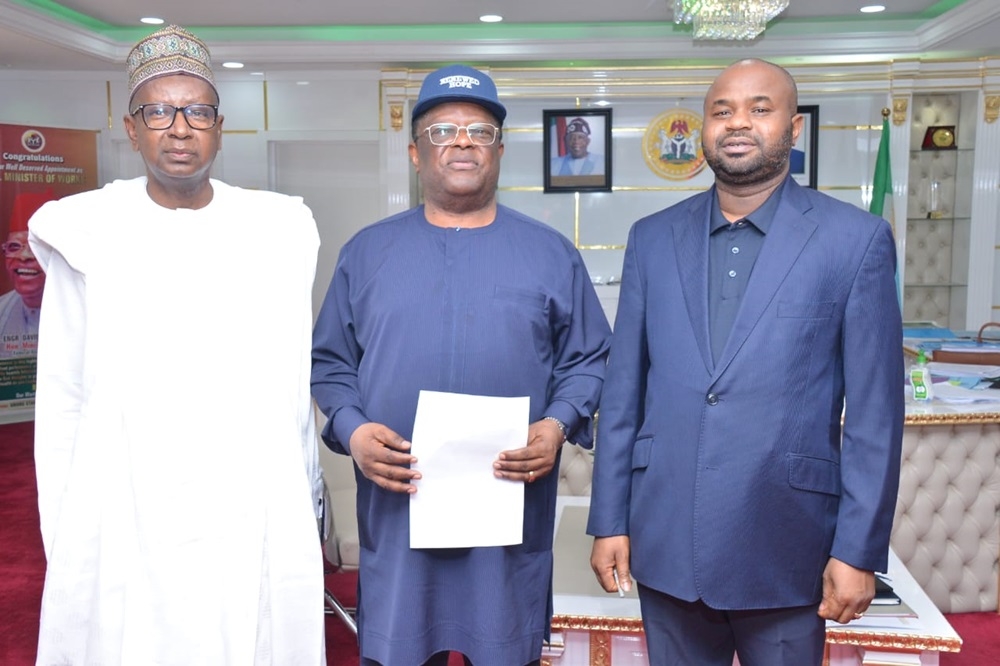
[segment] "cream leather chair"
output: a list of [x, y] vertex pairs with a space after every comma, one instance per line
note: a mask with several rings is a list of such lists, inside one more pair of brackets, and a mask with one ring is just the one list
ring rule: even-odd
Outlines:
[[558, 495], [589, 496], [591, 492], [593, 457], [593, 452], [567, 442], [563, 445], [559, 471]]

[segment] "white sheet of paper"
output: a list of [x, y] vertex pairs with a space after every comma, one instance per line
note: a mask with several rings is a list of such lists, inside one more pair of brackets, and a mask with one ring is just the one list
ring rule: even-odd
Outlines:
[[420, 391], [411, 444], [411, 453], [419, 459], [414, 468], [421, 472], [422, 478], [415, 482], [418, 491], [410, 497], [410, 548], [453, 548], [521, 544], [523, 531], [524, 483], [494, 478], [493, 463], [501, 451], [524, 447], [527, 441], [530, 399], [526, 397], [503, 398], [428, 391]]

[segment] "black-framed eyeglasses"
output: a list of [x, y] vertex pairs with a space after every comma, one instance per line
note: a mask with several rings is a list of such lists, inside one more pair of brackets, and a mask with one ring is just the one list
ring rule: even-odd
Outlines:
[[176, 119], [177, 113], [183, 113], [187, 123], [192, 129], [205, 130], [212, 129], [216, 124], [218, 116], [218, 105], [195, 104], [179, 107], [167, 104], [142, 104], [130, 113], [134, 115], [141, 112], [141, 116], [146, 127], [153, 130], [165, 130], [172, 127]]
[[17, 257], [24, 249], [28, 247], [27, 244], [17, 241], [8, 241], [0, 244], [0, 249], [6, 257]]
[[458, 139], [461, 130], [465, 130], [470, 140], [474, 145], [483, 146], [490, 146], [496, 141], [500, 128], [488, 123], [473, 123], [463, 127], [453, 123], [434, 123], [424, 129], [433, 145], [438, 146], [449, 146], [455, 144]]

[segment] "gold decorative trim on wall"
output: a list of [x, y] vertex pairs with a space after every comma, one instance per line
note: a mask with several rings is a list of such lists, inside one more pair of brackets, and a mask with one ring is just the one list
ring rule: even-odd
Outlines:
[[392, 103], [389, 105], [390, 117], [390, 122], [391, 128], [395, 131], [401, 131], [403, 124], [403, 105], [400, 103]]
[[892, 121], [894, 125], [899, 126], [905, 124], [908, 108], [908, 97], [894, 97], [892, 101]]
[[108, 130], [113, 129], [112, 104], [111, 89], [111, 82], [106, 80], [107, 113]]
[[268, 95], [268, 84], [267, 80], [262, 81], [263, 105], [263, 119], [264, 131], [268, 131], [269, 129]]
[[986, 95], [984, 102], [984, 119], [986, 123], [994, 123], [1000, 116], [1000, 95]]
[[865, 131], [882, 131], [882, 124], [876, 125], [824, 125], [819, 128], [820, 131], [831, 130], [842, 130]]

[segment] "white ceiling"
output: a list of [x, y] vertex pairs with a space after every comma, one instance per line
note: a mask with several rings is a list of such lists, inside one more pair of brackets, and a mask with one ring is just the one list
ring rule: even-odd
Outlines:
[[[33, 0], [0, 0], [0, 68], [42, 70], [118, 70], [133, 41], [155, 28], [139, 25], [139, 17], [153, 15], [190, 28], [208, 42], [215, 61], [240, 60], [250, 69], [267, 71], [368, 66], [416, 66], [455, 61], [489, 65], [494, 63], [657, 64], [728, 61], [750, 55], [794, 63], [836, 59], [863, 60], [1000, 56], [1000, 0], [878, 0], [888, 11], [868, 16], [858, 12], [865, 0], [790, 0], [790, 8], [769, 26], [763, 37], [751, 43], [694, 42], [687, 31], [674, 27], [667, 0], [282, 0], [278, 2], [227, 0], [65, 0], [59, 4]], [[483, 13], [503, 14], [503, 24], [483, 25], [476, 19]]]

